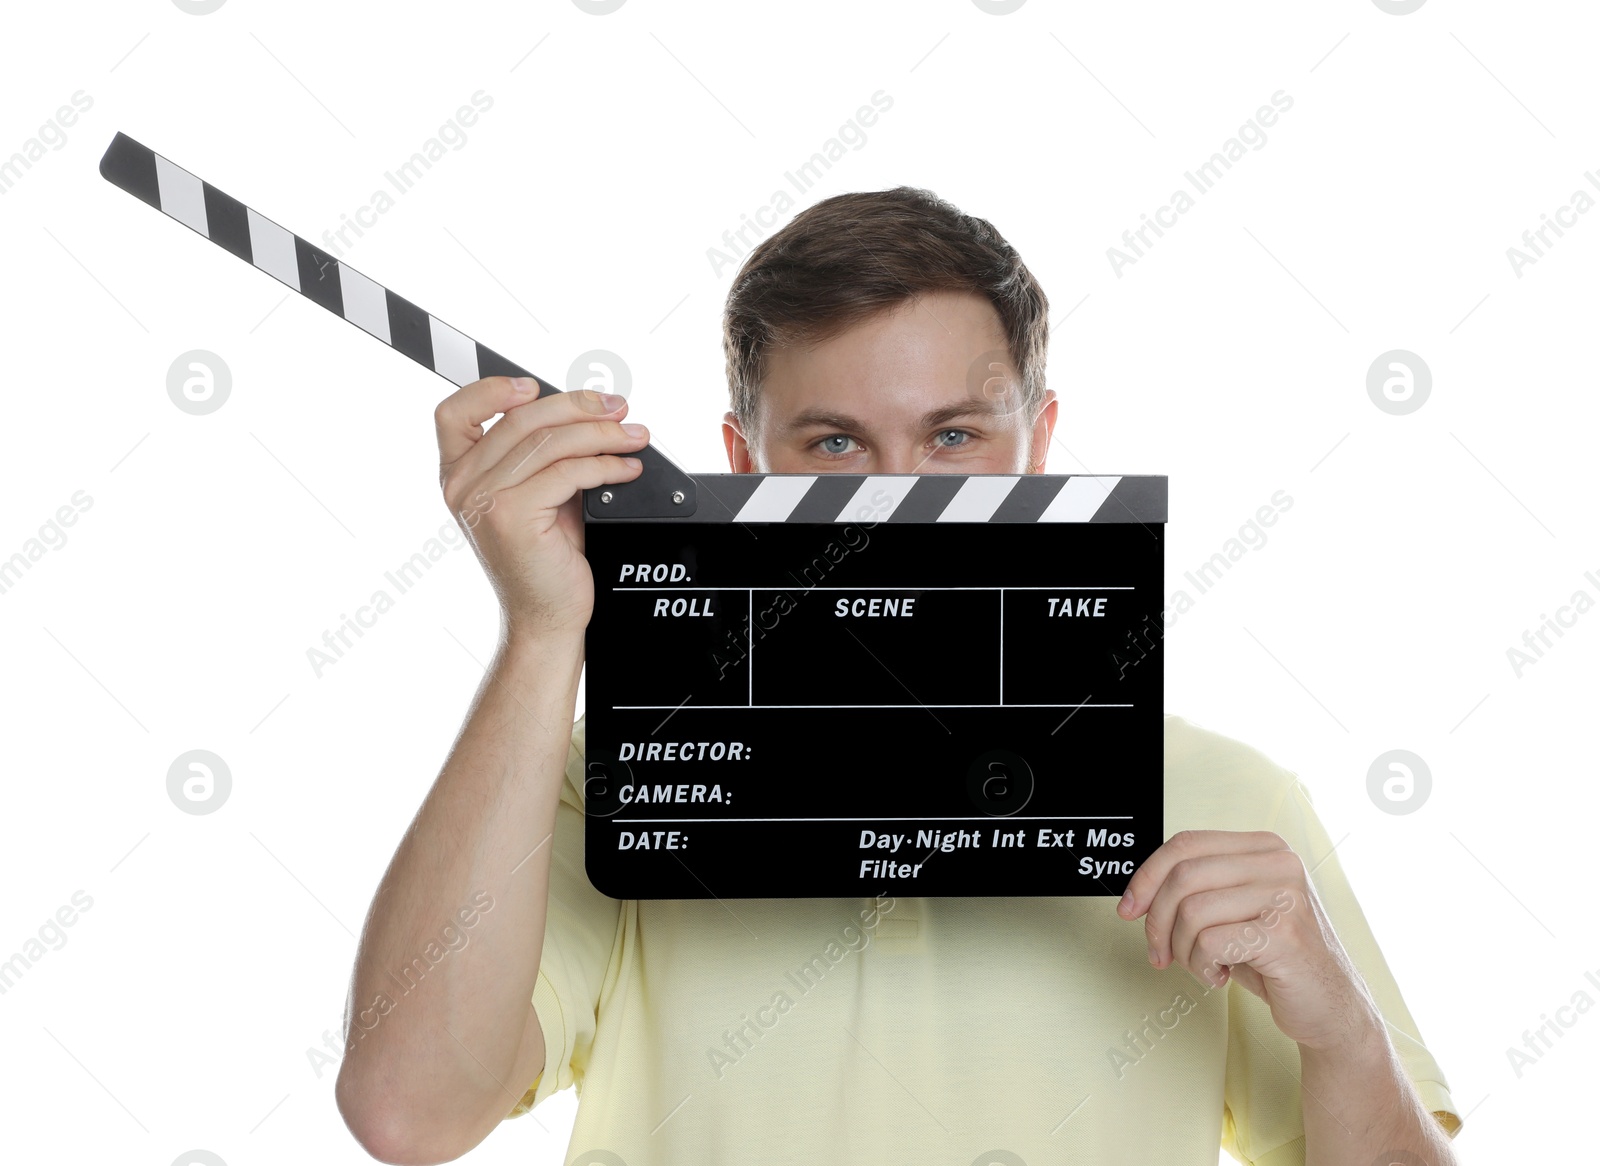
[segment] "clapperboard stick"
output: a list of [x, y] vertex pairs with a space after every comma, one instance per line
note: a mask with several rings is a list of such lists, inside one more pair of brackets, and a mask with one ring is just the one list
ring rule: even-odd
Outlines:
[[[488, 376], [532, 377], [541, 397], [562, 391], [376, 282], [119, 131], [102, 158], [99, 167], [102, 177], [333, 313], [459, 387]], [[695, 481], [649, 444], [635, 453], [644, 462], [638, 478], [606, 487], [605, 515], [620, 518], [684, 516], [695, 509]]]
[[[458, 386], [493, 375], [533, 377], [542, 396], [562, 391], [119, 131], [100, 162], [102, 177]], [[875, 516], [890, 521], [1014, 522], [1131, 520], [1143, 524], [1166, 521], [1166, 481], [1156, 476], [899, 474], [870, 476], [871, 490], [886, 489], [892, 499], [889, 513]], [[596, 519], [671, 520], [695, 515], [739, 522], [845, 522], [857, 516], [848, 496], [870, 480], [864, 475], [710, 475], [689, 475], [651, 444], [636, 452], [644, 467], [632, 481], [584, 491], [586, 515]]]

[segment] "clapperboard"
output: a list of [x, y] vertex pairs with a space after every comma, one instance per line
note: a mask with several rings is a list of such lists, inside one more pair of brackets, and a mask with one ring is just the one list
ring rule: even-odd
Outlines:
[[[586, 866], [595, 888], [619, 899], [947, 896], [1120, 895], [1134, 870], [1163, 841], [1162, 602], [1167, 485], [1165, 476], [1045, 475], [688, 474], [649, 446], [634, 481], [584, 491], [585, 540], [597, 597], [586, 639]], [[120, 132], [99, 166], [107, 179], [459, 386], [489, 375], [533, 375]], [[541, 396], [561, 390], [536, 376]]]

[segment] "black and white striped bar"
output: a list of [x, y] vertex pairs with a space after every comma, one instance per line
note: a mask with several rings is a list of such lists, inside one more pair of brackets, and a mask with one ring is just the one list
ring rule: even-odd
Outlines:
[[[110, 182], [152, 206], [460, 387], [487, 376], [535, 376], [526, 370], [269, 219], [125, 134], [118, 133], [100, 163], [100, 173]], [[559, 390], [540, 379], [540, 395]]]
[[[1158, 524], [1167, 520], [1167, 484], [1165, 476], [1037, 475], [689, 475], [650, 445], [639, 452], [645, 471], [632, 482], [585, 492], [585, 516], [591, 521], [676, 521], [762, 523], [846, 523], [854, 521], [969, 523], [1006, 522], [1126, 522]], [[542, 396], [561, 390], [120, 131], [100, 161], [102, 177], [459, 387], [488, 376], [532, 376]]]
[[[532, 377], [542, 397], [562, 390], [434, 316], [128, 136], [119, 132], [102, 158], [99, 169], [104, 178], [454, 384], [460, 387], [490, 375]], [[692, 479], [651, 444], [636, 452], [644, 467], [635, 480], [608, 488], [607, 517], [634, 518], [689, 515], [695, 510], [698, 491]], [[584, 491], [587, 504], [598, 491]]]
[[[745, 474], [693, 475], [699, 501], [694, 515], [662, 519], [666, 521], [764, 523], [840, 523], [885, 521], [893, 523], [1117, 523], [1161, 524], [1167, 522], [1167, 478], [1163, 475], [1085, 475], [919, 474], [873, 475], [831, 473], [827, 474]], [[606, 520], [603, 507], [590, 506], [590, 520]]]

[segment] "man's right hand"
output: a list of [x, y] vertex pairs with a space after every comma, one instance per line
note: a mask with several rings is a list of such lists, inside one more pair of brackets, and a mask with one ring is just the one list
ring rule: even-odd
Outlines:
[[[346, 1049], [334, 1095], [341, 1114], [358, 1142], [381, 1163], [451, 1162], [484, 1140], [546, 1068], [551, 1054], [532, 1001], [540, 968], [550, 893], [551, 844], [572, 747], [571, 731], [583, 661], [583, 634], [593, 609], [594, 580], [585, 557], [579, 490], [634, 480], [641, 468], [624, 457], [647, 444], [642, 426], [630, 434], [620, 422], [627, 403], [585, 391], [537, 397], [537, 384], [491, 376], [454, 391], [435, 411], [444, 497], [489, 574], [506, 616], [501, 642], [457, 740], [383, 876], [362, 930], [346, 1006]], [[439, 931], [486, 891], [494, 904], [475, 924], [473, 942], [428, 972], [394, 1004], [395, 968], [411, 968]]]
[[[583, 390], [537, 397], [537, 383], [530, 378], [489, 377], [466, 385], [442, 401], [435, 410], [442, 490], [448, 506], [474, 547], [499, 598], [510, 633], [582, 633], [593, 610], [593, 578], [585, 557], [579, 490], [632, 480], [642, 471], [638, 459], [624, 456], [647, 445], [648, 433], [642, 425], [622, 425], [628, 403], [619, 396]], [[485, 431], [482, 423], [501, 413], [504, 417]]]

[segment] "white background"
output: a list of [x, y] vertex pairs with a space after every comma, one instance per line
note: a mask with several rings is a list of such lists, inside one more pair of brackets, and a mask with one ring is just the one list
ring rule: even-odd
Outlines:
[[[94, 904], [0, 1000], [9, 1157], [165, 1163], [194, 1146], [246, 1163], [366, 1161], [333, 1107], [334, 1067], [315, 1072], [307, 1052], [339, 1029], [356, 937], [378, 878], [450, 746], [495, 640], [495, 601], [471, 552], [452, 552], [319, 679], [306, 653], [450, 519], [438, 491], [431, 410], [450, 386], [98, 178], [99, 154], [121, 129], [313, 242], [357, 208], [478, 89], [494, 106], [344, 257], [362, 271], [558, 384], [576, 353], [606, 347], [631, 367], [633, 414], [686, 469], [722, 472], [720, 308], [732, 272], [706, 255], [880, 89], [894, 105], [801, 201], [909, 182], [993, 222], [1020, 250], [1052, 300], [1049, 382], [1063, 401], [1048, 471], [1169, 474], [1168, 587], [1196, 600], [1168, 631], [1166, 709], [1256, 746], [1303, 777], [1467, 1125], [1455, 1147], [1463, 1163], [1556, 1159], [1584, 1144], [1600, 1052], [1600, 1015], [1588, 1013], [1519, 1078], [1506, 1053], [1596, 974], [1592, 728], [1600, 614], [1587, 613], [1519, 678], [1506, 651], [1600, 572], [1590, 460], [1596, 419], [1592, 332], [1600, 214], [1584, 215], [1518, 276], [1506, 253], [1600, 168], [1588, 7], [1432, 3], [1396, 16], [1371, 3], [1085, 6], [1032, 1], [1001, 17], [965, 1], [789, 5], [629, 3], [602, 17], [560, 2], [449, 5], [232, 1], [202, 17], [158, 0], [11, 7], [0, 74], [0, 158], [21, 147], [80, 89], [94, 104], [0, 199], [7, 395], [0, 559], [19, 551], [77, 490], [93, 504], [0, 600], [7, 693], [0, 959], [19, 949], [80, 889]], [[1280, 89], [1294, 105], [1178, 224], [1119, 276], [1106, 253]], [[559, 1162], [575, 1105], [570, 1092], [492, 1133], [472, 1162]], [[165, 792], [168, 765], [198, 747], [225, 758], [234, 788], [220, 813], [181, 814]], [[167, 398], [167, 367], [191, 348], [220, 355], [234, 384], [221, 410], [194, 417]], [[1387, 814], [1367, 796], [1368, 765], [1396, 747], [1426, 759], [1433, 793], [1413, 814]], [[1399, 347], [1432, 369], [1432, 396], [1407, 416], [1379, 410], [1365, 388], [1373, 358]], [[1203, 596], [1184, 581], [1280, 489], [1294, 500], [1268, 535]]]

